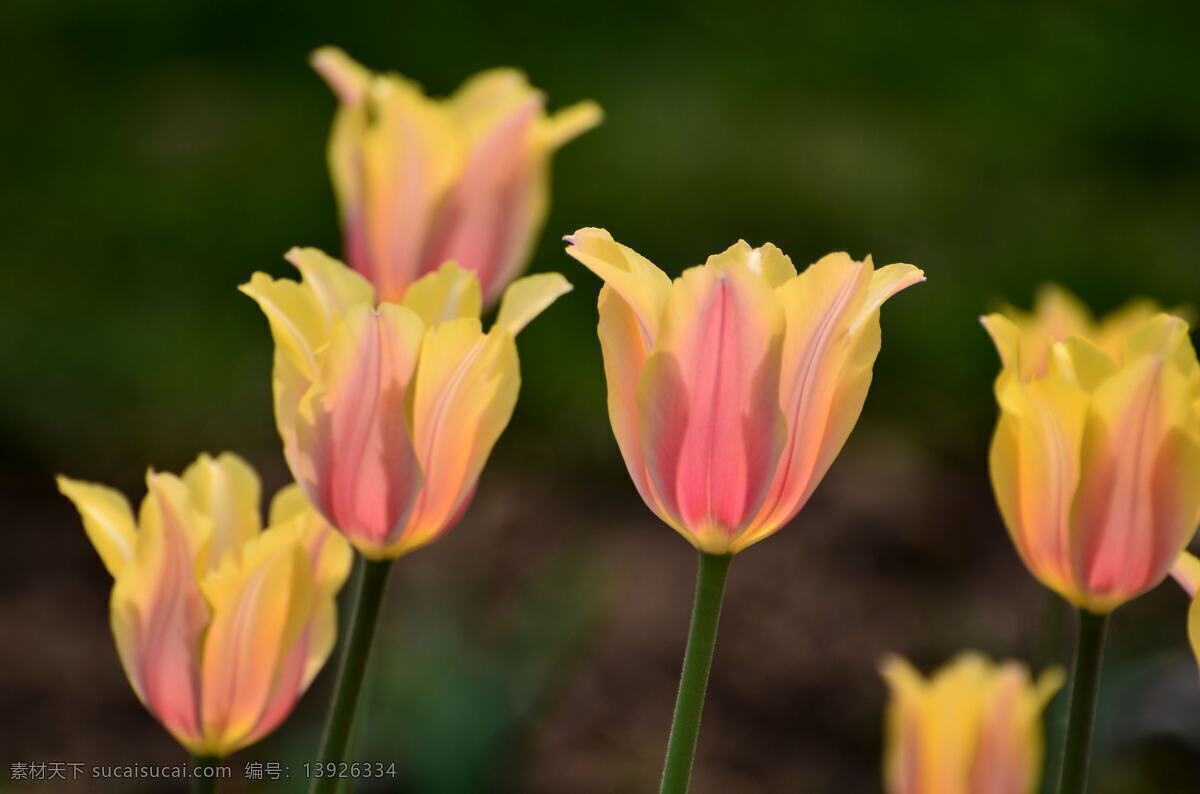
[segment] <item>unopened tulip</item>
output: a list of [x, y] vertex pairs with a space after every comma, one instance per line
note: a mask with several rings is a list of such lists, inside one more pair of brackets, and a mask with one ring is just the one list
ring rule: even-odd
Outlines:
[[875, 270], [869, 257], [860, 263], [843, 253], [830, 254], [798, 274], [790, 259], [771, 243], [754, 249], [742, 241], [672, 281], [663, 271], [600, 229], [582, 229], [567, 238], [567, 252], [605, 281], [599, 297], [599, 332], [608, 384], [608, 409], [614, 433], [634, 483], [650, 509], [703, 552], [720, 555], [737, 552], [777, 531], [800, 511], [842, 447], [861, 413], [880, 346], [880, 305], [898, 291], [925, 279], [921, 270], [907, 264], [894, 264]]
[[370, 560], [392, 559], [428, 543], [449, 529], [467, 507], [486, 459], [511, 416], [520, 381], [515, 334], [571, 286], [559, 274], [539, 274], [514, 281], [507, 289], [495, 324], [485, 334], [480, 323], [481, 294], [477, 276], [451, 262], [410, 285], [399, 303], [376, 304], [374, 290], [361, 275], [315, 249], [293, 249], [286, 257], [302, 273], [300, 283], [256, 273], [242, 288], [266, 313], [275, 340], [274, 389], [276, 420], [291, 471], [314, 505]]
[[1200, 525], [1200, 371], [1185, 321], [1138, 304], [1101, 323], [1093, 323], [1081, 308], [1065, 313], [1060, 307], [1076, 305], [1063, 297], [1042, 302], [1034, 316], [994, 314], [982, 319], [999, 352], [1003, 368], [994, 385], [1001, 412], [991, 448], [991, 480], [1005, 522], [1023, 562], [1042, 583], [1089, 613], [1104, 614], [1160, 583]]
[[451, 259], [479, 276], [485, 305], [491, 305], [526, 264], [549, 207], [549, 162], [556, 149], [599, 123], [603, 114], [594, 102], [582, 102], [548, 116], [543, 95], [529, 85], [523, 73], [513, 69], [494, 69], [472, 77], [447, 99], [429, 99], [418, 85], [396, 74], [373, 74], [336, 48], [326, 47], [314, 52], [311, 63], [336, 94], [340, 104], [329, 141], [329, 166], [342, 217], [346, 261], [374, 284], [380, 301], [399, 302], [410, 284]]
[[898, 656], [885, 660], [881, 670], [891, 692], [887, 718], [884, 776], [887, 794], [1030, 794], [1036, 790], [1041, 777], [1044, 751], [1042, 717], [1045, 706], [1062, 685], [1062, 673], [1055, 668], [1047, 671], [1034, 683], [1026, 667], [1014, 661], [996, 665], [978, 654], [964, 653], [927, 680]]
[[80, 512], [86, 532], [114, 580], [111, 602], [111, 624], [121, 662], [137, 697], [192, 755], [223, 757], [264, 737], [285, 719], [329, 656], [336, 634], [335, 596], [347, 576], [351, 559], [350, 546], [311, 509], [295, 485], [280, 491], [272, 501], [268, 528], [261, 529], [259, 480], [253, 470], [237, 456], [225, 453], [215, 458], [203, 455], [180, 476], [152, 471], [146, 477], [148, 493], [136, 518], [124, 496], [108, 487], [59, 477], [59, 487]]

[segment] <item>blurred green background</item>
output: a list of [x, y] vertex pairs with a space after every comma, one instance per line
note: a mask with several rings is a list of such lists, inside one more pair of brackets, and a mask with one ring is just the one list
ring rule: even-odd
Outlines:
[[[555, 162], [553, 210], [531, 269], [561, 269], [577, 288], [522, 335], [523, 395], [466, 519], [447, 539], [399, 563], [372, 680], [362, 755], [398, 763], [391, 791], [636, 792], [655, 788], [683, 646], [694, 564], [692, 550], [641, 507], [610, 437], [595, 322], [597, 280], [561, 253], [561, 234], [599, 224], [674, 274], [739, 239], [776, 242], [800, 264], [833, 249], [922, 265], [930, 281], [887, 304], [875, 383], [856, 434], [796, 524], [733, 565], [694, 792], [877, 792], [884, 690], [875, 670], [881, 654], [897, 650], [928, 670], [966, 646], [1044, 666], [1063, 658], [1070, 623], [1019, 566], [994, 509], [985, 472], [996, 359], [975, 318], [1001, 298], [1027, 305], [1038, 282], [1058, 280], [1102, 311], [1143, 293], [1169, 304], [1200, 303], [1200, 57], [1197, 4], [910, 3], [608, 2], [571, 8], [559, 3], [286, 3], [8, 0], [4, 7], [2, 150], [8, 152], [0, 193], [5, 310], [0, 313], [0, 479], [9, 552], [0, 584], [0, 760], [173, 761], [180, 753], [137, 704], [123, 679], [106, 629], [108, 580], [51, 477], [54, 471], [112, 483], [139, 499], [144, 466], [178, 471], [201, 450], [235, 449], [256, 462], [271, 487], [285, 480], [269, 399], [270, 338], [258, 309], [234, 290], [256, 268], [286, 274], [281, 254], [293, 244], [341, 248], [323, 152], [334, 100], [304, 62], [311, 48], [336, 43], [370, 66], [398, 70], [442, 95], [481, 67], [520, 65], [557, 107], [590, 96], [605, 106], [607, 123], [564, 149]], [[1095, 792], [1195, 792], [1200, 778], [1200, 679], [1185, 645], [1183, 596], [1171, 584], [1117, 613], [1104, 685]], [[311, 754], [328, 684], [324, 674], [291, 723], [234, 762], [289, 760], [294, 778]]]

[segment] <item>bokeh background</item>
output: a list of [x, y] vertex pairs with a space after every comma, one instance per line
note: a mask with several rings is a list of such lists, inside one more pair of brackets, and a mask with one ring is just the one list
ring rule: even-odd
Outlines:
[[[968, 646], [1043, 668], [1065, 658], [1071, 621], [1020, 567], [993, 505], [985, 469], [996, 358], [975, 318], [1002, 298], [1027, 305], [1038, 282], [1058, 280], [1103, 311], [1141, 293], [1171, 304], [1200, 303], [1200, 57], [1197, 4], [839, 3], [607, 2], [571, 9], [560, 3], [287, 3], [7, 0], [3, 9], [0, 229], [4, 311], [0, 311], [0, 480], [4, 543], [0, 581], [0, 761], [103, 763], [179, 761], [181, 753], [136, 702], [121, 673], [107, 628], [108, 578], [51, 478], [55, 471], [111, 483], [140, 500], [145, 466], [177, 471], [202, 450], [234, 449], [258, 464], [270, 491], [286, 479], [269, 403], [269, 334], [257, 308], [234, 290], [255, 269], [287, 273], [280, 254], [294, 244], [341, 247], [323, 153], [334, 101], [304, 61], [312, 47], [335, 42], [372, 67], [400, 70], [441, 95], [480, 67], [523, 66], [555, 107], [592, 96], [606, 107], [608, 122], [562, 151], [555, 164], [553, 210], [531, 269], [564, 271], [577, 288], [522, 335], [522, 400], [465, 520], [448, 538], [398, 563], [370, 680], [361, 757], [398, 764], [390, 790], [406, 792], [642, 792], [656, 789], [690, 608], [695, 553], [640, 504], [610, 436], [595, 322], [596, 279], [561, 253], [561, 234], [600, 224], [674, 274], [739, 239], [776, 242], [801, 264], [833, 249], [922, 265], [930, 280], [886, 305], [876, 379], [857, 432], [798, 521], [734, 562], [704, 724], [694, 792], [878, 792], [884, 653], [902, 652], [927, 671]], [[1116, 614], [1102, 694], [1094, 791], [1103, 794], [1200, 791], [1200, 677], [1186, 647], [1184, 595], [1170, 583]], [[283, 730], [233, 760], [291, 762], [290, 788], [314, 750], [330, 677], [328, 669]]]

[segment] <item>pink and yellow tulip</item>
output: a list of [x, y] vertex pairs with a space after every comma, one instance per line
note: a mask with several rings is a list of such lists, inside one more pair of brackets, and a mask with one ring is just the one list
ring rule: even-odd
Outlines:
[[1076, 301], [1060, 291], [1045, 292], [1034, 315], [992, 314], [982, 319], [999, 352], [1003, 368], [994, 386], [1001, 413], [991, 447], [991, 478], [1001, 512], [1022, 561], [1041, 582], [1077, 606], [1101, 615], [1161, 583], [1200, 523], [1200, 371], [1185, 321], [1140, 302], [1097, 324]]
[[582, 229], [567, 238], [567, 252], [605, 281], [599, 297], [599, 332], [608, 384], [608, 407], [614, 433], [634, 483], [648, 507], [701, 551], [713, 554], [735, 553], [775, 532], [799, 512], [842, 447], [861, 413], [880, 346], [879, 310], [884, 300], [925, 277], [912, 265], [894, 264], [875, 270], [869, 257], [860, 263], [843, 253], [830, 254], [799, 274], [788, 257], [771, 244], [754, 249], [742, 241], [672, 281], [662, 270], [600, 229]]
[[430, 99], [417, 84], [395, 74], [373, 74], [336, 48], [326, 47], [315, 51], [311, 61], [341, 102], [329, 141], [328, 160], [343, 222], [346, 261], [374, 284], [380, 301], [400, 302], [408, 285], [452, 259], [479, 277], [485, 304], [490, 306], [525, 265], [549, 208], [549, 162], [556, 149], [599, 123], [603, 114], [594, 102], [582, 102], [548, 116], [544, 98], [517, 69], [495, 69], [473, 76], [446, 100]]
[[59, 488], [78, 508], [88, 536], [114, 579], [111, 601], [111, 624], [122, 665], [137, 696], [163, 725], [192, 755], [223, 757], [264, 737], [283, 721], [329, 657], [336, 634], [335, 596], [349, 572], [350, 546], [313, 511], [295, 485], [280, 491], [272, 501], [268, 528], [261, 529], [259, 480], [251, 467], [235, 455], [226, 452], [215, 458], [203, 454], [180, 476], [150, 471], [146, 478], [148, 493], [136, 518], [123, 495], [105, 486], [59, 477]]
[[451, 262], [411, 284], [398, 303], [375, 304], [375, 291], [364, 277], [315, 249], [293, 249], [286, 257], [302, 273], [300, 283], [257, 273], [242, 288], [266, 313], [275, 341], [274, 394], [276, 420], [291, 471], [314, 505], [370, 560], [391, 559], [429, 543], [449, 529], [466, 509], [490, 451], [510, 419], [520, 382], [515, 334], [571, 286], [558, 274], [540, 274], [517, 280], [507, 288], [495, 325], [485, 334], [480, 323], [481, 291], [476, 276]]
[[1031, 794], [1037, 789], [1042, 772], [1044, 750], [1042, 712], [1064, 681], [1058, 669], [1046, 670], [1034, 684], [1025, 666], [1015, 662], [995, 664], [975, 653], [965, 653], [926, 680], [909, 663], [895, 656], [884, 661], [882, 673], [890, 688], [884, 764], [885, 790], [891, 794]]

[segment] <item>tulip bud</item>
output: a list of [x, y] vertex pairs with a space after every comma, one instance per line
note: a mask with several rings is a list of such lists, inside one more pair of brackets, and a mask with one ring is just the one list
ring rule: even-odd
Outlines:
[[88, 535], [114, 579], [111, 603], [111, 623], [120, 659], [136, 695], [168, 731], [193, 755], [224, 757], [264, 737], [285, 719], [332, 652], [337, 625], [335, 596], [348, 575], [351, 549], [307, 504], [295, 485], [284, 489], [273, 500], [268, 528], [261, 530], [259, 481], [253, 470], [237, 456], [226, 452], [215, 458], [203, 454], [181, 476], [151, 472], [147, 475], [148, 492], [136, 520], [125, 497], [107, 487], [59, 477], [59, 488], [78, 508]]
[[415, 83], [393, 74], [373, 74], [336, 48], [324, 47], [313, 53], [312, 64], [341, 102], [329, 141], [329, 165], [342, 216], [346, 261], [375, 285], [380, 301], [399, 302], [410, 284], [452, 259], [478, 276], [485, 305], [491, 305], [524, 267], [549, 209], [549, 163], [555, 150], [600, 122], [603, 114], [594, 102], [582, 102], [548, 116], [543, 95], [529, 86], [524, 75], [514, 69], [497, 69], [476, 74], [447, 99], [429, 99]]
[[520, 377], [514, 335], [571, 286], [559, 274], [539, 274], [514, 281], [506, 291], [495, 325], [485, 334], [480, 321], [481, 293], [476, 275], [450, 262], [412, 284], [397, 303], [375, 305], [373, 288], [360, 275], [314, 249], [292, 249], [287, 258], [301, 271], [302, 281], [276, 280], [258, 272], [242, 288], [267, 314], [276, 345], [274, 379], [276, 421], [291, 471], [314, 505], [369, 559], [392, 559], [428, 543], [447, 531], [466, 509], [489, 453], [508, 421], [516, 402]]
[[890, 794], [1032, 794], [1039, 785], [1044, 754], [1042, 712], [1064, 681], [1060, 669], [1046, 670], [1034, 684], [1025, 666], [1015, 662], [994, 664], [978, 654], [964, 653], [926, 680], [904, 660], [893, 656], [884, 661], [881, 671], [890, 688], [884, 764], [885, 789]]
[[992, 483], [1000, 509], [1019, 554], [1035, 577], [1075, 605], [1103, 614], [1161, 583], [1200, 522], [1200, 371], [1184, 320], [1137, 305], [1097, 325], [1079, 311], [1069, 323], [1047, 311], [1044, 299], [1036, 316], [992, 314], [982, 320], [998, 349], [1003, 367], [994, 387], [1001, 412], [991, 448]]
[[925, 279], [921, 270], [898, 263], [876, 270], [869, 259], [858, 263], [845, 254], [830, 254], [798, 275], [790, 259], [771, 244], [754, 249], [742, 241], [672, 281], [660, 269], [600, 229], [581, 229], [569, 238], [567, 252], [605, 281], [599, 297], [599, 333], [608, 384], [608, 409], [614, 433], [636, 487], [650, 509], [702, 551], [715, 554], [735, 553], [775, 532], [799, 512], [842, 447], [862, 409], [880, 344], [879, 309], [897, 291]]

